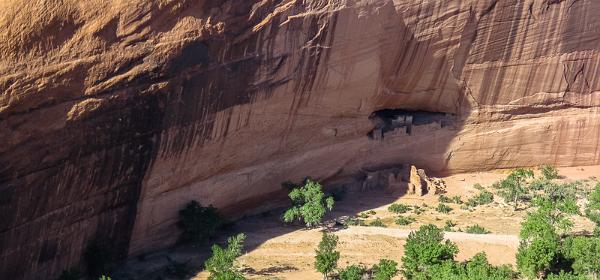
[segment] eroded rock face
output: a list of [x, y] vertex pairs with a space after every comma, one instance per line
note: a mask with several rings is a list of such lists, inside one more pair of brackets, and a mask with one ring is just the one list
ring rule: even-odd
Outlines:
[[[410, 0], [270, 0], [258, 1], [176, 0], [34, 1], [17, 0], [0, 2], [0, 159], [0, 279], [35, 279], [37, 274], [52, 277], [68, 267], [80, 265], [85, 245], [94, 238], [112, 242], [115, 260], [168, 246], [176, 240], [176, 211], [192, 198], [236, 214], [259, 207], [270, 207], [268, 198], [279, 191], [279, 182], [311, 176], [324, 181], [353, 174], [362, 169], [408, 162], [438, 173], [542, 164], [571, 165], [599, 164], [600, 42], [599, 1], [591, 0], [456, 0], [434, 1]], [[369, 117], [381, 109], [412, 111], [410, 133], [404, 128], [392, 129], [377, 139], [367, 136], [375, 128]]]

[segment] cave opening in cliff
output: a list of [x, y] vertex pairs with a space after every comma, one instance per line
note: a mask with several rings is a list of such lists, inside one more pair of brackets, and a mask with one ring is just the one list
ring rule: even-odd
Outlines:
[[452, 120], [452, 115], [450, 114], [420, 110], [390, 109], [384, 109], [373, 112], [369, 117], [369, 118], [374, 125], [374, 128], [366, 135], [373, 140], [379, 140], [384, 138], [386, 133], [404, 129], [404, 130], [407, 135], [411, 135], [413, 126], [419, 126], [434, 123], [439, 123], [441, 127], [447, 126]]

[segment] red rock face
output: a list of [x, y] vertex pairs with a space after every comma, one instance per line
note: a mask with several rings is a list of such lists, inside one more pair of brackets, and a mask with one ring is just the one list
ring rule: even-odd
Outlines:
[[[41, 275], [55, 276], [68, 267], [81, 265], [83, 252], [90, 240], [100, 239], [113, 243], [115, 260], [172, 245], [177, 236], [176, 211], [192, 199], [217, 206], [227, 213], [237, 214], [270, 206], [281, 182], [310, 176], [326, 181], [393, 164], [410, 163], [434, 172], [445, 173], [543, 164], [568, 165], [599, 164], [600, 105], [600, 29], [594, 13], [600, 9], [600, 2], [592, 0], [414, 1], [373, 0], [369, 1], [217, 1], [205, 0], [32, 2], [21, 0], [0, 2], [0, 112], [0, 279], [37, 279]], [[374, 118], [382, 109], [395, 109], [410, 125]]]

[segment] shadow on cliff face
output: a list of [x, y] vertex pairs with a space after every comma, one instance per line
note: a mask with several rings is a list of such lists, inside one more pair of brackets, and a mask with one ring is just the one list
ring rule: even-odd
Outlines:
[[[335, 166], [336, 170], [327, 172], [335, 175], [318, 178], [327, 184], [392, 165], [407, 163], [442, 172], [450, 155], [445, 154], [447, 145], [461, 128], [461, 118], [467, 115], [464, 89], [452, 76], [452, 67], [446, 59], [434, 56], [436, 39], [418, 40], [395, 9], [391, 0], [383, 7], [378, 7], [378, 13], [389, 13], [371, 25], [359, 18], [357, 11], [344, 10], [328, 15], [307, 16], [307, 27], [298, 21], [288, 24], [297, 28], [286, 35], [301, 54], [289, 77], [255, 84], [256, 74], [270, 75], [281, 69], [288, 61], [285, 54], [273, 56], [273, 50], [282, 18], [274, 17], [268, 31], [251, 35], [241, 41], [233, 40], [249, 31], [242, 27], [214, 41], [190, 41], [157, 72], [150, 72], [99, 94], [110, 97], [101, 108], [80, 119], [66, 121], [65, 127], [52, 132], [31, 135], [29, 140], [0, 156], [0, 276], [10, 279], [33, 278], [36, 274], [57, 275], [61, 270], [80, 265], [84, 249], [89, 240], [102, 239], [113, 245], [114, 255], [112, 259], [117, 261], [126, 258], [145, 176], [161, 151], [171, 157], [182, 156], [191, 146], [210, 142], [215, 126], [215, 114], [239, 105], [251, 103], [254, 95], [263, 92], [266, 99], [274, 89], [293, 81], [288, 97], [294, 100], [290, 115], [294, 117], [323, 91], [323, 73], [335, 68], [332, 59], [338, 46], [334, 36], [342, 18], [376, 28], [381, 23], [390, 33], [382, 41], [380, 78], [382, 92], [365, 92], [369, 96], [376, 96], [372, 111], [362, 111], [354, 121], [366, 122], [371, 114], [375, 123], [369, 131], [344, 139], [336, 152], [325, 153], [312, 159], [317, 164], [305, 163], [316, 169], [324, 162], [323, 166]], [[239, 211], [250, 211], [270, 199], [285, 201], [285, 195], [276, 185], [272, 193], [233, 205]], [[268, 239], [298, 229], [294, 227], [275, 227], [273, 231], [249, 243], [247, 250], [252, 250]], [[2, 120], [10, 129], [19, 130], [21, 124], [36, 121], [15, 115]], [[52, 108], [34, 109], [43, 119], [45, 110], [62, 110], [59, 115], [65, 118], [72, 102]], [[456, 114], [450, 125], [434, 122], [444, 112]], [[379, 206], [359, 204], [349, 212], [355, 213]], [[421, 76], [431, 77], [427, 88], [416, 87]], [[332, 146], [337, 144], [321, 135], [313, 139]], [[297, 35], [309, 30], [306, 42], [296, 42]], [[294, 151], [280, 156], [299, 157], [308, 150]], [[170, 142], [162, 139], [170, 128], [175, 128]], [[292, 169], [279, 169], [279, 176], [290, 176]], [[251, 10], [249, 4], [240, 8], [242, 16]], [[350, 49], [350, 57], [364, 51], [360, 49]], [[392, 196], [376, 203], [386, 204], [394, 200]], [[363, 29], [358, 36], [368, 36], [371, 30]], [[294, 132], [295, 124], [292, 120], [286, 130]], [[292, 174], [296, 179], [314, 174]], [[168, 85], [158, 90], [152, 87], [163, 83]], [[225, 128], [221, 139], [229, 137]], [[344, 155], [338, 162], [335, 154]], [[351, 150], [343, 149], [348, 142]], [[328, 44], [331, 48], [316, 47]]]
[[[327, 185], [339, 185], [349, 178], [363, 177], [372, 172], [402, 164], [412, 164], [431, 172], [435, 175], [444, 173], [452, 156], [447, 150], [450, 143], [461, 130], [465, 119], [470, 113], [471, 101], [464, 85], [453, 75], [453, 71], [460, 74], [474, 36], [473, 31], [465, 30], [460, 40], [463, 56], [450, 61], [447, 57], [436, 55], [439, 51], [441, 38], [422, 39], [415, 36], [390, 1], [377, 11], [383, 15], [381, 22], [361, 23], [367, 26], [383, 26], [388, 35], [380, 43], [382, 50], [377, 58], [381, 64], [377, 84], [382, 87], [363, 94], [373, 99], [366, 113], [364, 108], [355, 119], [348, 121], [347, 125], [351, 127], [352, 121], [373, 123], [369, 129], [343, 138], [337, 144], [317, 134], [311, 141], [323, 141], [322, 149], [332, 148], [320, 155], [306, 156], [303, 163], [287, 168], [280, 168], [265, 175], [265, 180], [255, 178], [241, 190], [266, 182], [273, 185], [271, 193], [235, 202], [223, 210], [228, 213], [254, 212], [265, 205], [265, 201], [273, 205], [286, 203], [286, 195], [271, 178], [296, 179], [314, 175], [311, 170], [331, 174], [315, 178]], [[243, 88], [243, 84], [252, 82], [247, 75], [218, 77], [211, 73], [201, 76], [192, 76], [183, 83], [181, 91], [173, 93], [174, 101], [169, 104], [165, 118], [165, 128], [196, 122], [202, 123], [202, 128], [180, 129], [171, 147], [161, 146], [167, 155], [183, 154], [199, 136], [208, 143], [211, 138], [204, 136], [213, 126], [215, 113], [238, 104], [251, 101], [246, 92], [262, 88], [249, 86], [241, 95], [242, 100], [224, 92], [235, 93], [235, 88]], [[293, 135], [295, 128], [301, 132], [295, 116], [319, 98], [316, 94], [327, 90], [323, 81], [325, 74], [338, 66], [343, 69], [346, 62], [334, 62], [337, 41], [334, 36], [337, 27], [342, 26], [341, 20], [362, 22], [358, 15], [349, 9], [334, 13], [329, 19], [304, 20], [310, 24], [311, 41], [302, 42], [300, 61], [296, 61], [293, 74], [282, 83], [269, 83], [271, 90], [285, 84], [289, 81], [293, 83], [293, 92], [287, 92], [294, 101], [290, 109], [291, 124], [286, 128], [285, 135]], [[184, 263], [195, 264], [195, 269], [201, 269], [200, 265], [209, 253], [209, 248], [191, 248], [183, 246], [174, 248], [167, 252], [145, 255], [143, 260], [133, 260], [118, 275], [135, 279], [155, 274], [168, 264], [166, 255]], [[225, 237], [244, 230], [248, 236], [246, 251], [252, 251], [270, 239], [300, 229], [292, 226], [282, 226], [279, 218], [281, 211], [275, 210], [263, 215], [240, 220], [232, 231], [222, 233], [221, 244]], [[343, 215], [352, 215], [390, 203], [396, 200], [403, 193], [382, 195], [380, 199], [354, 203], [343, 210], [334, 212], [329, 218], [337, 218]], [[207, 93], [201, 90], [214, 79], [226, 90]], [[280, 156], [301, 158], [315, 149], [289, 152]], [[359, 55], [360, 50], [345, 49], [345, 56]], [[370, 29], [355, 30], [361, 36], [370, 37]], [[248, 64], [240, 63], [235, 65], [254, 65], [261, 60], [250, 59]], [[327, 48], [309, 48], [310, 44], [330, 46]], [[318, 170], [321, 165], [335, 170]], [[273, 38], [277, 36], [277, 31], [270, 31]], [[331, 22], [319, 27], [323, 20]], [[185, 102], [175, 102], [177, 98], [183, 98]], [[232, 87], [228, 82], [240, 83]], [[298, 27], [298, 23], [288, 24]], [[285, 64], [288, 60], [279, 60]], [[453, 28], [460, 28], [457, 23]]]
[[[110, 245], [105, 247], [106, 262], [118, 262], [127, 258], [143, 180], [160, 148], [160, 133], [172, 126], [181, 126], [195, 122], [207, 124], [198, 131], [181, 131], [177, 141], [170, 143], [175, 155], [179, 153], [196, 137], [204, 139], [212, 126], [205, 118], [213, 117], [217, 111], [247, 102], [256, 89], [246, 86], [259, 64], [250, 59], [239, 59], [242, 49], [254, 52], [245, 45], [256, 46], [257, 36], [253, 36], [242, 44], [230, 46], [231, 57], [221, 57], [223, 44], [222, 39], [208, 42], [197, 40], [187, 44], [169, 57], [155, 60], [164, 62], [161, 69], [153, 68], [126, 82], [118, 83], [91, 98], [82, 97], [71, 100], [53, 99], [53, 92], [38, 92], [52, 97], [52, 101], [25, 112], [3, 114], [0, 118], [0, 142], [9, 143], [0, 149], [0, 279], [39, 279], [40, 275], [52, 280], [64, 270], [77, 269], [85, 272], [84, 255], [87, 247], [96, 242]], [[119, 76], [147, 60], [141, 58], [119, 63], [109, 75]], [[84, 79], [65, 79], [74, 96], [84, 92]], [[211, 84], [222, 89], [205, 95], [203, 90]], [[235, 61], [224, 66], [217, 58]], [[242, 11], [252, 6], [248, 4], [236, 6]], [[244, 92], [231, 92], [241, 88], [249, 88]], [[97, 85], [109, 79], [99, 78]], [[77, 75], [86, 78], [85, 70]], [[169, 85], [164, 88], [156, 87], [157, 84]], [[212, 6], [218, 6], [218, 1], [212, 1]], [[146, 57], [150, 62], [154, 57]]]

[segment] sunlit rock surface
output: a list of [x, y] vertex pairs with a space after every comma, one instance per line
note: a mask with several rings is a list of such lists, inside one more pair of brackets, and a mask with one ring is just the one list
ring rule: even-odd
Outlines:
[[[238, 214], [261, 207], [267, 208], [283, 182], [309, 176], [325, 181], [399, 163], [415, 164], [435, 174], [551, 163], [559, 166], [600, 164], [600, 70], [600, 0], [446, 0], [434, 1], [412, 0], [262, 0], [58, 1], [0, 0], [0, 250], [0, 279], [39, 279], [39, 275], [56, 276], [64, 269], [82, 264], [82, 253], [91, 239], [111, 242], [115, 260], [170, 246], [177, 239], [176, 211], [191, 199], [216, 206], [228, 213]], [[372, 113], [386, 109], [395, 109], [379, 123]]]

